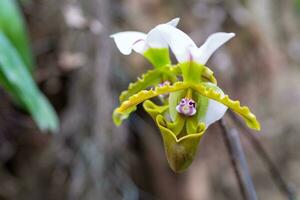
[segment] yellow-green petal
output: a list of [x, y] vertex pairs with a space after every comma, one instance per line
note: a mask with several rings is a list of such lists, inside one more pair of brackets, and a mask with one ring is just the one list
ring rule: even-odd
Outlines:
[[159, 84], [161, 80], [161, 71], [159, 70], [153, 69], [155, 70], [150, 70], [146, 73], [141, 76], [136, 82], [132, 83], [130, 83], [127, 90], [122, 92], [119, 98], [120, 102], [121, 103], [126, 100], [131, 96], [138, 92], [147, 88], [147, 87]]
[[184, 98], [186, 94], [186, 90], [180, 90], [182, 91], [177, 91], [170, 94], [169, 97], [169, 111], [171, 119], [174, 121], [178, 118], [179, 114], [177, 110], [176, 111], [176, 106], [178, 105], [182, 98]]
[[207, 67], [205, 65], [202, 72], [202, 81], [208, 82], [207, 81], [212, 83], [217, 84], [217, 81], [215, 77], [214, 76], [214, 72]]
[[221, 103], [225, 105], [241, 116], [245, 121], [248, 127], [249, 127], [256, 130], [260, 130], [260, 124], [257, 120], [255, 116], [250, 110], [249, 108], [245, 106], [241, 106], [239, 101], [235, 101], [230, 99], [228, 95], [223, 95], [217, 92], [212, 88], [205, 87], [203, 84], [194, 84], [190, 87], [202, 95]]
[[146, 100], [143, 104], [143, 107], [147, 113], [151, 116], [153, 120], [155, 120], [157, 115], [162, 114], [170, 107], [167, 105], [163, 105], [161, 106], [157, 105], [151, 101], [150, 100]]
[[116, 111], [118, 110], [116, 108], [113, 112], [112, 118], [114, 120], [112, 121], [116, 124], [114, 125], [120, 126], [122, 123], [122, 121], [128, 118], [130, 114], [136, 110], [136, 106], [135, 106], [131, 107], [132, 108], [126, 110], [126, 112], [121, 113]]
[[181, 90], [188, 88], [190, 85], [190, 84], [182, 82], [177, 82], [173, 85], [167, 85], [160, 87], [155, 87], [155, 89], [147, 90], [143, 90], [136, 94], [132, 96], [127, 100], [122, 103], [119, 108], [116, 109], [117, 112], [121, 113], [125, 113], [133, 107], [143, 102], [148, 99], [150, 99], [159, 95], [160, 95]]
[[165, 79], [170, 80], [168, 81], [172, 82], [176, 81], [176, 76], [180, 74], [180, 67], [178, 66], [167, 66], [163, 68], [150, 70], [146, 73], [141, 76], [136, 82], [132, 83], [130, 83], [128, 88], [127, 90], [122, 92], [119, 98], [120, 102], [121, 103], [126, 100], [131, 96], [142, 90], [146, 89], [151, 86], [155, 86], [157, 85]]
[[[168, 105], [163, 105], [161, 106], [157, 105], [151, 101], [150, 100], [146, 100], [143, 104], [143, 106], [145, 110], [152, 118], [155, 122], [157, 116], [160, 115], [162, 115], [169, 118], [169, 113], [165, 111], [167, 111], [169, 107]], [[185, 123], [185, 118], [181, 116], [179, 116], [175, 119], [177, 120], [171, 121], [173, 122], [166, 121], [167, 125], [167, 129], [168, 127], [176, 136], [182, 133]]]

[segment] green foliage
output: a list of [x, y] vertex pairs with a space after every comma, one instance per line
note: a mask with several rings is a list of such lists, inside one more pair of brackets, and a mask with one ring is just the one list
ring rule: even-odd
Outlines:
[[32, 0], [20, 0], [20, 1], [22, 5], [32, 3]]
[[0, 15], [0, 31], [2, 31], [10, 41], [12, 44], [16, 49], [24, 62], [24, 63], [26, 67], [29, 71], [32, 71], [34, 64], [31, 51], [30, 50], [28, 38], [26, 29], [23, 18], [15, 0], [0, 0], [0, 6], [1, 10]]
[[26, 69], [26, 67], [22, 60], [17, 51], [4, 34], [0, 32], [0, 82], [4, 87], [16, 100], [16, 101], [22, 105], [29, 111], [41, 130], [48, 130], [55, 131], [58, 126], [58, 120], [55, 112], [43, 94], [39, 90], [37, 86], [33, 80], [30, 74]]
[[295, 7], [298, 13], [299, 15], [300, 13], [300, 0], [294, 0]]
[[0, 6], [1, 10], [0, 15], [0, 83], [13, 98], [16, 103], [30, 113], [34, 120], [42, 131], [56, 131], [59, 123], [57, 115], [47, 99], [40, 91], [33, 79], [31, 74], [34, 65], [33, 63], [32, 54], [29, 45], [25, 24], [19, 9], [15, 0], [0, 0]]

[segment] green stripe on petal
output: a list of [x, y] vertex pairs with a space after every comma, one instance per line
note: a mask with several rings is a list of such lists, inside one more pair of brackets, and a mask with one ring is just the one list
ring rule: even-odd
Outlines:
[[181, 90], [183, 91], [178, 91], [174, 92], [169, 95], [169, 110], [170, 116], [172, 120], [172, 121], [176, 121], [177, 117], [178, 119], [179, 114], [177, 110], [176, 111], [176, 106], [180, 103], [181, 99], [185, 97], [186, 93], [186, 90]]
[[154, 67], [158, 68], [172, 64], [171, 63], [169, 53], [169, 49], [167, 48], [149, 48], [144, 52], [144, 56], [154, 65]]
[[197, 128], [199, 123], [204, 121], [202, 119], [204, 118], [207, 111], [209, 99], [207, 97], [203, 96], [198, 93], [194, 91], [193, 94], [193, 99], [196, 103], [196, 108], [197, 112], [196, 115], [193, 116], [188, 118], [186, 125], [187, 134], [191, 134], [195, 132]]
[[249, 108], [245, 106], [241, 106], [239, 101], [234, 101], [230, 99], [228, 95], [223, 95], [217, 92], [212, 88], [207, 87], [202, 84], [199, 84], [195, 85], [191, 85], [191, 88], [198, 92], [202, 95], [221, 103], [225, 105], [241, 116], [245, 121], [248, 127], [249, 127], [256, 130], [260, 130], [260, 125], [255, 116], [249, 109]]
[[199, 64], [195, 62], [191, 62], [189, 61], [187, 62], [181, 63], [179, 64], [181, 68], [182, 72], [183, 80], [186, 82], [196, 83], [200, 83], [201, 81], [201, 77], [203, 73], [204, 67], [204, 65]]
[[184, 81], [196, 83], [203, 82], [210, 82], [216, 84], [217, 84], [217, 81], [213, 74], [215, 73], [207, 67], [203, 65], [192, 61], [189, 61], [187, 62], [177, 64], [180, 66], [182, 73], [182, 74]]

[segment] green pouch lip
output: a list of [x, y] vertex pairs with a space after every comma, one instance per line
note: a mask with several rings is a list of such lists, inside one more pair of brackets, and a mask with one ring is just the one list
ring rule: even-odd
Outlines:
[[169, 164], [172, 170], [177, 173], [180, 173], [186, 170], [190, 165], [194, 159], [198, 148], [198, 145], [206, 129], [204, 124], [202, 122], [198, 127], [197, 133], [191, 134], [186, 135], [178, 139], [175, 135], [170, 129], [166, 127], [167, 123], [164, 119], [162, 115], [158, 115], [156, 118], [156, 122], [160, 130], [162, 136], [165, 149], [166, 156]]

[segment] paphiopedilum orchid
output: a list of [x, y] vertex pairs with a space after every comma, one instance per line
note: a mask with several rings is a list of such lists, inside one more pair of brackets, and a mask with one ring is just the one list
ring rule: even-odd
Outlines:
[[[178, 18], [168, 23], [159, 25], [152, 29], [147, 35], [134, 32], [123, 32], [112, 35], [118, 47], [123, 54], [130, 54], [132, 49], [148, 58], [155, 67], [155, 69], [149, 71], [140, 78], [137, 82], [130, 84], [128, 90], [123, 92], [120, 97], [121, 106], [114, 110], [113, 116], [114, 122], [118, 125], [133, 112], [138, 104], [142, 103], [145, 110], [153, 118], [160, 130], [164, 143], [167, 158], [171, 168], [176, 172], [180, 172], [186, 169], [190, 165], [193, 160], [197, 150], [198, 144], [208, 126], [221, 118], [228, 107], [241, 116], [249, 127], [256, 130], [260, 129], [259, 123], [256, 119], [255, 115], [251, 113], [248, 107], [240, 106], [240, 102], [231, 100], [218, 86], [211, 70], [205, 65], [210, 56], [221, 46], [236, 34], [230, 33], [216, 33], [211, 35], [199, 49], [189, 36], [175, 27], [178, 22]], [[171, 49], [178, 61], [176, 65], [171, 65], [168, 48]], [[161, 96], [161, 105], [155, 104], [149, 99]], [[140, 46], [136, 45], [141, 42]]]

